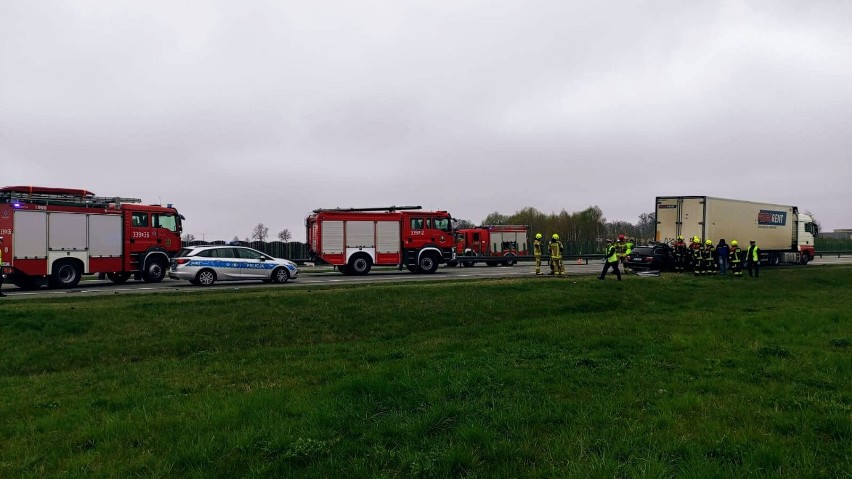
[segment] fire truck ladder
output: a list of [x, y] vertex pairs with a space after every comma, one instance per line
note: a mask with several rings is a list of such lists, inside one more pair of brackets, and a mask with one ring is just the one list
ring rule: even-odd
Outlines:
[[99, 197], [85, 190], [55, 189], [27, 187], [23, 188], [15, 187], [0, 188], [0, 202], [13, 203], [21, 203], [86, 207], [94, 207], [99, 208], [104, 207], [117, 206], [123, 203], [141, 203], [141, 199], [118, 197]]
[[313, 210], [313, 213], [317, 213], [330, 211], [343, 212], [360, 212], [385, 211], [390, 212], [406, 210], [418, 210], [422, 209], [422, 206], [391, 206], [389, 207], [358, 208], [331, 208], [327, 209], [323, 208]]

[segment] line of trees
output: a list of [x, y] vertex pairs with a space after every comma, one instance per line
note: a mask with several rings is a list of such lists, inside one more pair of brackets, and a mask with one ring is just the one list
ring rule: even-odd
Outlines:
[[[485, 225], [529, 225], [532, 234], [541, 233], [547, 238], [556, 232], [565, 243], [601, 242], [606, 238], [613, 238], [620, 234], [636, 239], [639, 244], [654, 239], [656, 228], [655, 213], [642, 213], [635, 224], [624, 221], [607, 221], [601, 209], [597, 206], [591, 206], [581, 211], [570, 213], [564, 210], [558, 213], [544, 213], [533, 207], [528, 206], [510, 215], [505, 215], [495, 211], [486, 216], [480, 224]], [[258, 223], [243, 241], [266, 242], [269, 235], [269, 228], [262, 223]], [[278, 241], [288, 243], [292, 238], [291, 232], [285, 228], [277, 233]], [[478, 226], [468, 219], [460, 219], [457, 224], [457, 228], [468, 228]], [[184, 243], [190, 243], [197, 240], [194, 234], [188, 233], [183, 236]], [[237, 242], [241, 240], [236, 234], [231, 241]]]
[[[599, 241], [622, 234], [628, 237], [634, 238], [639, 242], [654, 240], [656, 231], [656, 221], [654, 212], [641, 214], [636, 224], [623, 221], [616, 221], [608, 222], [599, 206], [591, 206], [581, 211], [570, 213], [564, 210], [558, 213], [545, 214], [533, 207], [528, 206], [511, 215], [505, 215], [495, 211], [482, 220], [482, 225], [504, 225], [508, 224], [529, 225], [533, 234], [541, 233], [547, 238], [556, 232], [563, 241], [572, 242]], [[473, 227], [473, 223], [467, 220], [462, 220], [458, 223], [464, 227]]]

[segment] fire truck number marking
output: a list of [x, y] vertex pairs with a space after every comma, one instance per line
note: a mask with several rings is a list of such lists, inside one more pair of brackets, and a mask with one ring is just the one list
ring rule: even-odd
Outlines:
[[12, 233], [12, 229], [0, 229], [0, 235], [11, 235]]
[[150, 233], [148, 232], [141, 232], [136, 231], [132, 232], [132, 237], [135, 238], [150, 238]]
[[35, 205], [35, 209], [38, 210], [48, 211], [47, 210], [47, 206], [45, 205]]
[[412, 230], [411, 233], [412, 236], [418, 235], [422, 235], [425, 233], [421, 230]]

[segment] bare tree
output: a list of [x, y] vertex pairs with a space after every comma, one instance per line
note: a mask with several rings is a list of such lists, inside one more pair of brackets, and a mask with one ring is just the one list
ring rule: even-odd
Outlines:
[[287, 229], [285, 228], [278, 233], [278, 239], [283, 242], [289, 242], [289, 241], [292, 237], [291, 232]]
[[265, 227], [263, 223], [258, 223], [252, 230], [251, 235], [251, 239], [258, 241], [265, 241], [268, 236], [268, 227]]
[[188, 233], [183, 235], [182, 240], [184, 243], [188, 243], [192, 242], [196, 240], [196, 236], [194, 234]]
[[646, 241], [656, 237], [656, 219], [655, 212], [649, 212], [647, 213], [643, 213], [639, 215], [639, 221], [636, 226], [637, 234], [642, 239]]

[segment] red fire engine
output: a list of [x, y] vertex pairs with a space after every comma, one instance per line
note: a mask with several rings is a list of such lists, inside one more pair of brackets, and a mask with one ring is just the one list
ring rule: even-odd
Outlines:
[[50, 287], [69, 288], [77, 285], [83, 274], [105, 273], [113, 283], [123, 283], [132, 275], [147, 282], [159, 282], [164, 278], [169, 262], [169, 256], [181, 248], [181, 215], [171, 206], [141, 205], [139, 199], [114, 197], [98, 197], [86, 190], [24, 186], [0, 187], [0, 234], [3, 238], [2, 270], [16, 286], [27, 289], [36, 288], [46, 282]]
[[[495, 266], [499, 264], [510, 267], [516, 263], [515, 256], [524, 256], [529, 255], [528, 246], [528, 237], [529, 227], [525, 225], [484, 225], [479, 227], [460, 229], [456, 231], [456, 253], [463, 266], [469, 267], [474, 265], [474, 261], [465, 260], [461, 257], [485, 256], [490, 257], [500, 257], [500, 260], [488, 260], [484, 262], [489, 266]], [[449, 263], [450, 267], [457, 264]]]
[[401, 269], [405, 267], [411, 272], [434, 273], [440, 264], [454, 259], [452, 218], [447, 211], [420, 212], [420, 206], [401, 207], [333, 209], [317, 209], [305, 219], [309, 255], [336, 266], [342, 274], [366, 275], [374, 265], [393, 265]]

